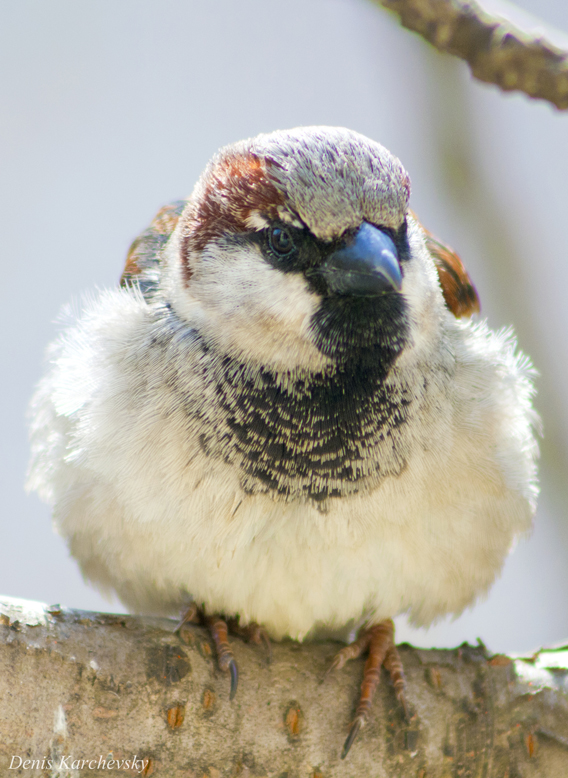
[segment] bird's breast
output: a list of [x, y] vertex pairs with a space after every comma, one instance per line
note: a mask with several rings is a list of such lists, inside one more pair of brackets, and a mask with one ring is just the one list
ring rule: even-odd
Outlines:
[[322, 505], [329, 497], [339, 497], [376, 487], [382, 478], [400, 474], [406, 465], [405, 428], [415, 397], [403, 386], [389, 386], [377, 369], [360, 365], [352, 366], [326, 374], [281, 376], [263, 369], [253, 371], [235, 363], [225, 363], [221, 375], [217, 374], [215, 412], [201, 428], [200, 444], [207, 455], [224, 460], [238, 467], [243, 488], [248, 493], [268, 492], [274, 497], [287, 500], [303, 498]]

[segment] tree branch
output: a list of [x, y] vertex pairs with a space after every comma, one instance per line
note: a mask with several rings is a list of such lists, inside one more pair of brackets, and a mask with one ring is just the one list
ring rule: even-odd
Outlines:
[[322, 684], [321, 679], [338, 647], [330, 642], [299, 645], [289, 641], [273, 646], [273, 662], [269, 667], [261, 650], [233, 639], [233, 646], [242, 676], [236, 699], [229, 703], [229, 680], [218, 671], [206, 631], [198, 627], [185, 627], [181, 638], [173, 633], [174, 621], [49, 608], [37, 603], [4, 599], [0, 604], [0, 770], [2, 775], [17, 774], [57, 777], [108, 776], [111, 769], [126, 775], [154, 775], [169, 778], [240, 776], [410, 776], [434, 778], [442, 775], [525, 776], [565, 776], [568, 752], [568, 648], [542, 652], [530, 660], [488, 655], [483, 646], [465, 646], [452, 650], [424, 650], [405, 645], [401, 650], [408, 680], [408, 697], [415, 715], [409, 724], [404, 721], [393, 691], [384, 676], [375, 701], [372, 719], [343, 763], [338, 756], [356, 703], [363, 662], [355, 661]]
[[397, 14], [403, 26], [418, 33], [440, 51], [451, 54], [465, 60], [469, 65], [474, 76], [482, 81], [498, 85], [504, 91], [519, 90], [534, 98], [543, 99], [564, 110], [568, 108], [568, 52], [557, 47], [542, 37], [537, 37], [521, 30], [503, 18], [489, 16], [474, 0], [374, 0], [381, 5]]

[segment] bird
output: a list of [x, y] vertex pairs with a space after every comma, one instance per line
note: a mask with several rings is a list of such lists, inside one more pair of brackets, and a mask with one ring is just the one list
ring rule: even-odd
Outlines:
[[114, 592], [131, 612], [172, 616], [207, 625], [216, 646], [219, 668], [231, 675], [231, 700], [237, 688], [238, 671], [229, 640], [230, 632], [258, 643], [289, 638], [303, 642], [324, 633], [342, 636], [346, 643], [329, 668], [336, 672], [349, 660], [367, 653], [358, 705], [341, 755], [344, 759], [370, 712], [382, 665], [389, 672], [399, 704], [409, 713], [403, 666], [394, 641], [393, 617], [405, 613], [414, 625], [427, 626], [448, 614], [459, 614], [490, 589], [516, 539], [530, 532], [537, 499], [538, 417], [533, 407], [535, 373], [529, 359], [518, 349], [512, 329], [495, 332], [479, 316], [479, 296], [458, 254], [423, 228], [409, 206], [410, 179], [401, 162], [379, 143], [347, 128], [315, 126], [271, 132], [224, 147], [211, 159], [188, 198], [162, 207], [148, 229], [131, 244], [119, 287], [90, 296], [48, 348], [47, 367], [30, 404], [31, 457], [27, 485], [52, 506], [54, 522], [87, 579], [104, 592]]

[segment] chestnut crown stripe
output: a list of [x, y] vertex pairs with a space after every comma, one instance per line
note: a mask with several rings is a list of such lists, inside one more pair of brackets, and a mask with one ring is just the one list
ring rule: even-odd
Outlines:
[[187, 283], [192, 275], [188, 260], [191, 253], [202, 251], [210, 241], [221, 237], [226, 234], [248, 232], [251, 228], [249, 220], [254, 211], [273, 219], [278, 216], [278, 208], [285, 205], [285, 194], [278, 189], [267, 173], [271, 163], [251, 153], [229, 153], [213, 161], [204, 174], [193, 195], [193, 207], [188, 214], [188, 220], [185, 226], [182, 244], [185, 278]]

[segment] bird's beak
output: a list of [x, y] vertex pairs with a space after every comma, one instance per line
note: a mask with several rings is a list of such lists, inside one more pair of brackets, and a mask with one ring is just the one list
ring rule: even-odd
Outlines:
[[396, 246], [388, 235], [369, 223], [364, 222], [352, 238], [348, 239], [345, 244], [326, 259], [319, 269], [319, 273], [323, 276], [330, 291], [336, 294], [359, 296], [377, 296], [388, 291], [400, 291], [402, 283], [402, 276]]

